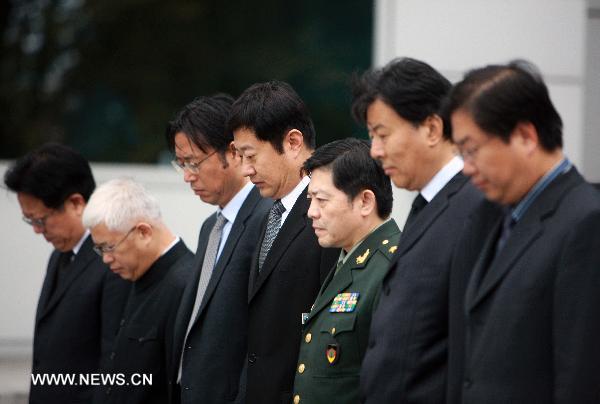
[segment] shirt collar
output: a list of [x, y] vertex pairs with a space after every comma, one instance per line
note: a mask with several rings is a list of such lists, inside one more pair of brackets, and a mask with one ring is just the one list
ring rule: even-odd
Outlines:
[[298, 198], [303, 191], [308, 185], [310, 183], [310, 179], [308, 176], [304, 176], [301, 180], [292, 191], [285, 196], [281, 198], [281, 202], [287, 211], [284, 212], [288, 213], [291, 211]]
[[254, 185], [249, 181], [223, 208], [218, 210], [225, 218], [229, 223], [234, 223], [236, 217], [240, 209]]
[[83, 235], [79, 241], [73, 248], [72, 250], [74, 255], [77, 255], [82, 246], [84, 242], [90, 234], [90, 233], [89, 229], [86, 229]]
[[459, 156], [454, 156], [444, 167], [437, 172], [425, 186], [420, 191], [421, 195], [429, 202], [437, 195], [451, 179], [463, 169], [464, 165], [463, 161]]
[[344, 265], [348, 258], [348, 257], [352, 255], [365, 240], [368, 237], [374, 232], [389, 221], [392, 219], [390, 218], [387, 219], [374, 228], [352, 247], [350, 251], [346, 253], [343, 248], [339, 249], [341, 250], [340, 255], [338, 260], [338, 264], [339, 264], [341, 260]]
[[570, 170], [572, 165], [567, 158], [563, 158], [537, 182], [530, 190], [510, 211], [512, 217], [515, 222], [518, 222], [524, 215], [527, 210], [535, 200], [550, 183], [560, 175]]

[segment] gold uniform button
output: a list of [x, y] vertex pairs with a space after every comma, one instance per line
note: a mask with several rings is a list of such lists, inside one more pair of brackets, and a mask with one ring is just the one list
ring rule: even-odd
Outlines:
[[332, 335], [335, 334], [336, 329], [335, 328], [334, 326], [331, 330], [331, 333]]
[[387, 240], [383, 240], [382, 243], [384, 245], [388, 244], [389, 242], [389, 240], [385, 239]]
[[293, 403], [295, 404], [299, 404], [300, 402], [300, 397], [299, 395], [295, 395], [293, 399]]
[[310, 343], [312, 339], [312, 335], [311, 333], [307, 333], [305, 336], [305, 341], [306, 343]]
[[298, 367], [298, 371], [300, 374], [304, 373], [305, 369], [305, 365], [304, 364], [300, 364]]

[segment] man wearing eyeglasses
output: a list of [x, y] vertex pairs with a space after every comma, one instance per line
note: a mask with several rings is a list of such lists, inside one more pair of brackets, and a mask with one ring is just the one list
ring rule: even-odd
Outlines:
[[[258, 190], [242, 175], [240, 158], [232, 147], [233, 135], [224, 128], [233, 100], [229, 95], [220, 95], [200, 97], [184, 107], [168, 125], [166, 135], [170, 150], [175, 153], [176, 158], [173, 164], [201, 201], [217, 206], [217, 211], [202, 223], [192, 276], [181, 302], [174, 329], [174, 345], [168, 357], [171, 386], [171, 403], [201, 403], [244, 402], [244, 386], [240, 379], [246, 354], [248, 311], [247, 300], [250, 263], [259, 237], [260, 225], [273, 202], [261, 198]], [[194, 212], [186, 212], [192, 218]]]
[[[35, 233], [43, 235], [55, 248], [50, 258], [36, 312], [33, 351], [32, 374], [89, 374], [98, 372], [101, 355], [108, 351], [112, 343], [129, 289], [129, 284], [107, 270], [101, 259], [92, 250], [92, 240], [81, 221], [82, 213], [96, 185], [89, 164], [79, 153], [65, 146], [50, 143], [42, 146], [17, 160], [5, 173], [4, 182], [11, 191], [16, 192], [25, 222], [32, 226]], [[90, 402], [92, 394], [92, 385], [41, 385], [32, 383], [29, 400], [31, 404], [43, 403]]]
[[[111, 271], [133, 284], [120, 324], [113, 349], [102, 361], [102, 374], [122, 375], [121, 382], [110, 382], [95, 391], [94, 403], [163, 404], [168, 401], [168, 381], [166, 363], [166, 353], [170, 348], [171, 332], [181, 297], [190, 274], [189, 267], [194, 257], [179, 237], [174, 236], [162, 220], [160, 209], [156, 200], [139, 184], [130, 179], [123, 178], [110, 181], [102, 185], [92, 194], [83, 215], [83, 223], [90, 231], [95, 244], [93, 249], [109, 267]], [[142, 382], [151, 379], [150, 383]]]
[[452, 122], [452, 137], [461, 150], [465, 162], [464, 172], [487, 197], [475, 209], [469, 220], [452, 268], [464, 281], [464, 299], [455, 301], [450, 294], [451, 311], [450, 362], [447, 403], [598, 403], [600, 397], [600, 195], [583, 177], [563, 151], [563, 122], [550, 97], [548, 89], [536, 67], [522, 59], [503, 65], [491, 65], [471, 70], [450, 92], [446, 114]]

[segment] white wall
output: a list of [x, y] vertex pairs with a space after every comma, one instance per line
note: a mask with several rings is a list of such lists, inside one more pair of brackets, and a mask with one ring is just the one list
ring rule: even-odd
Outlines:
[[[0, 357], [5, 356], [28, 354], [31, 348], [35, 311], [39, 293], [45, 273], [47, 261], [52, 248], [40, 235], [35, 235], [30, 227], [21, 220], [21, 213], [15, 194], [0, 189], [0, 215], [2, 226], [0, 237]], [[175, 233], [181, 236], [189, 248], [195, 251], [199, 226], [216, 208], [204, 203], [194, 195], [179, 175], [169, 166], [120, 165], [92, 164], [94, 175], [98, 184], [119, 176], [130, 176], [143, 184], [159, 201], [165, 221]], [[0, 162], [0, 172], [2, 178], [7, 167], [7, 162]]]
[[[42, 236], [34, 234], [31, 228], [22, 221], [22, 215], [15, 194], [2, 190], [0, 194], [0, 216], [3, 230], [0, 234], [0, 329], [0, 362], [3, 357], [26, 356], [30, 354], [36, 305], [41, 288], [48, 258], [53, 247], [45, 241]], [[92, 168], [97, 184], [122, 176], [130, 176], [143, 184], [159, 201], [165, 221], [175, 233], [181, 236], [191, 250], [195, 252], [198, 231], [203, 220], [216, 210], [213, 206], [204, 203], [195, 196], [179, 175], [169, 166], [134, 165], [114, 164], [92, 164]], [[394, 205], [393, 216], [403, 223], [410, 207], [397, 201]], [[8, 162], [0, 162], [0, 173], [3, 178]], [[395, 193], [395, 200], [400, 198]]]
[[[563, 119], [565, 151], [568, 156], [589, 179], [597, 174], [599, 158], [590, 156], [592, 139], [584, 138], [584, 98], [594, 92], [595, 106], [588, 105], [588, 116], [598, 121], [600, 94], [599, 56], [587, 62], [588, 47], [595, 49], [596, 55], [600, 54], [600, 20], [595, 20], [596, 27], [593, 34], [587, 30], [588, 3], [584, 0], [508, 0], [496, 1], [474, 0], [376, 0], [376, 11], [374, 65], [381, 66], [395, 57], [408, 56], [426, 61], [452, 81], [458, 81], [468, 69], [492, 63], [504, 63], [516, 58], [524, 58], [534, 63], [541, 69], [553, 100]], [[597, 86], [595, 92], [586, 85], [592, 79]], [[597, 140], [600, 122], [596, 122], [594, 135]], [[596, 143], [595, 151], [600, 151], [600, 144]], [[591, 127], [586, 136], [591, 136]]]

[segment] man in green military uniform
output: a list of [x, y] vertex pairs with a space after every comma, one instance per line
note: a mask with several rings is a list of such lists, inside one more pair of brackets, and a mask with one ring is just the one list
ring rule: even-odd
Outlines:
[[325, 280], [310, 312], [303, 315], [303, 331], [295, 380], [293, 398], [293, 403], [358, 403], [359, 372], [363, 356], [367, 346], [372, 310], [380, 289], [380, 284], [387, 271], [398, 242], [400, 231], [394, 220], [389, 218], [393, 200], [390, 182], [379, 163], [370, 158], [368, 141], [349, 138], [322, 146], [304, 163], [303, 170], [312, 177], [307, 193], [311, 201], [308, 215], [312, 220], [319, 244], [323, 247], [341, 247], [342, 251], [335, 269], [331, 271]]

